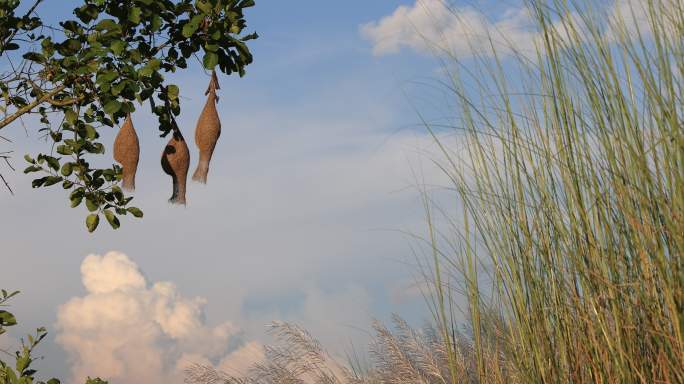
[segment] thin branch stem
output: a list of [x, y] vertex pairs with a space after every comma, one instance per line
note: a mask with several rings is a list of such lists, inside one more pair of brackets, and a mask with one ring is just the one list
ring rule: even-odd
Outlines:
[[[65, 85], [61, 85], [50, 91], [23, 107], [18, 109], [16, 112], [11, 115], [0, 121], [0, 129], [1, 129], [8, 125], [21, 116], [29, 112], [34, 108], [44, 102], [48, 102], [53, 105], [62, 106], [70, 104], [61, 105], [64, 101], [59, 101], [51, 100], [53, 96], [64, 90], [66, 87]], [[71, 104], [77, 102], [77, 100], [72, 100]]]

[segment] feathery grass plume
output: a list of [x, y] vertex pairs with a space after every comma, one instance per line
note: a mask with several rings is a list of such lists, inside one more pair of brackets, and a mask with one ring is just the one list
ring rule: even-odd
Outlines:
[[[613, 4], [587, 0], [526, 0], [536, 32], [536, 57], [526, 57], [518, 51], [511, 57], [496, 49], [465, 64], [459, 57], [447, 55], [448, 85], [458, 109], [460, 134], [466, 150], [456, 154], [447, 147], [436, 128], [426, 124], [442, 150], [441, 167], [451, 179], [464, 210], [460, 227], [441, 229], [432, 215], [434, 204], [426, 197], [436, 279], [432, 308], [443, 336], [452, 334], [457, 291], [442, 279], [455, 275], [468, 306], [464, 310], [472, 331], [479, 382], [506, 382], [505, 370], [487, 366], [502, 359], [513, 364], [520, 383], [589, 383], [684, 383], [684, 14], [684, 0], [617, 1]], [[492, 310], [501, 321], [488, 320], [486, 312]], [[455, 357], [449, 358], [452, 372], [459, 370]], [[506, 39], [492, 30], [490, 41]], [[487, 337], [495, 344], [487, 351]]]
[[122, 165], [123, 171], [122, 187], [127, 190], [131, 191], [135, 189], [135, 179], [140, 151], [138, 137], [135, 130], [129, 112], [115, 139], [113, 149], [113, 158]]
[[217, 142], [221, 133], [221, 124], [216, 107], [219, 98], [216, 94], [216, 90], [220, 88], [215, 71], [212, 71], [211, 79], [205, 95], [208, 95], [207, 100], [196, 125], [195, 136], [196, 145], [198, 146], [200, 156], [198, 165], [193, 175], [192, 179], [202, 183], [206, 183], [211, 159]]
[[[276, 322], [271, 325], [271, 332], [276, 338], [279, 344], [267, 346], [264, 360], [254, 364], [244, 378], [228, 374], [208, 365], [194, 364], [187, 369], [185, 382], [189, 384], [259, 384], [282, 383], [311, 384], [412, 384], [479, 383], [476, 368], [476, 363], [471, 347], [472, 343], [467, 336], [458, 331], [454, 333], [454, 340], [458, 343], [459, 359], [462, 368], [458, 377], [451, 377], [444, 343], [434, 327], [428, 327], [419, 331], [412, 328], [398, 316], [393, 316], [394, 332], [390, 330], [378, 322], [374, 323], [374, 336], [370, 347], [371, 355], [370, 368], [362, 373], [350, 368], [351, 363], [343, 364], [332, 358], [310, 334], [298, 326], [282, 322]], [[517, 383], [514, 376], [509, 376], [507, 383]]]
[[210, 365], [200, 364], [193, 364], [185, 370], [185, 377], [184, 382], [190, 384], [251, 384], [255, 382], [246, 378], [236, 378], [217, 370]]
[[[496, 353], [496, 345], [493, 339], [486, 339], [481, 346], [487, 359], [484, 366], [485, 371], [494, 373], [488, 378], [479, 377], [477, 358], [473, 345], [472, 331], [469, 336], [456, 329], [452, 329], [448, 339], [444, 339], [440, 330], [431, 325], [419, 330], [413, 329], [402, 319], [396, 315], [393, 317], [394, 333], [378, 322], [374, 323], [375, 334], [371, 346], [371, 354], [373, 361], [373, 377], [381, 383], [424, 383], [428, 384], [451, 383], [520, 383], [514, 367], [507, 363], [502, 355]], [[494, 374], [499, 371], [502, 375]]]
[[175, 204], [186, 204], [186, 183], [190, 160], [189, 150], [180, 130], [176, 128], [173, 133], [162, 154], [161, 163], [164, 172], [172, 177], [173, 189], [172, 195], [168, 202]]
[[247, 377], [239, 377], [222, 372], [210, 366], [197, 364], [190, 366], [186, 371], [185, 382], [191, 384], [210, 384], [218, 383], [235, 384], [239, 383], [252, 384], [280, 383], [295, 384], [305, 383], [322, 384], [335, 384], [352, 383], [345, 378], [352, 376], [346, 367], [336, 362], [307, 331], [295, 325], [283, 322], [273, 322], [269, 327], [269, 331], [277, 340], [279, 344], [266, 346], [264, 360], [254, 363], [250, 369]]

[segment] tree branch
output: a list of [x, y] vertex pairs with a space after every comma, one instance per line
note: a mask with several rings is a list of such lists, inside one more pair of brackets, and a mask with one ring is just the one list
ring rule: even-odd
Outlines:
[[[70, 104], [59, 104], [65, 101], [58, 101], [52, 100], [52, 97], [65, 89], [67, 87], [65, 85], [61, 85], [44, 94], [32, 102], [19, 109], [11, 115], [0, 121], [0, 129], [1, 129], [8, 125], [21, 116], [29, 112], [34, 108], [44, 102], [48, 102], [54, 105], [62, 106]], [[78, 101], [75, 99], [71, 99], [72, 104]]]
[[[18, 30], [19, 29], [16, 29], [12, 31], [12, 33], [2, 42], [2, 46], [0, 46], [0, 55], [1, 55], [5, 52], [5, 48], [7, 44], [11, 42], [14, 37], [15, 37]], [[34, 4], [31, 6], [27, 12], [24, 17], [30, 16], [31, 12], [32, 14], [38, 6], [43, 0], [36, 0]]]
[[[0, 179], [5, 185], [8, 190], [9, 190], [10, 194], [14, 195], [12, 188], [10, 186], [2, 174], [1, 172], [0, 175]], [[14, 171], [14, 169], [10, 163], [6, 155], [0, 155], [0, 159], [1, 158], [5, 161], [12, 171]]]

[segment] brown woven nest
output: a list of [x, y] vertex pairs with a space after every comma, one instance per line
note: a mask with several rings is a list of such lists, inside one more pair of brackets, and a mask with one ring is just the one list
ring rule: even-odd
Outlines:
[[126, 118], [116, 137], [114, 142], [113, 153], [114, 159], [122, 165], [123, 171], [122, 187], [127, 190], [135, 190], [135, 179], [140, 152], [138, 137], [135, 130], [129, 113]]
[[199, 163], [193, 175], [192, 179], [202, 183], [206, 183], [211, 159], [217, 142], [221, 133], [221, 124], [216, 106], [218, 99], [215, 91], [220, 88], [216, 74], [213, 71], [207, 91], [204, 94], [208, 96], [204, 107], [197, 122], [195, 133], [195, 141], [199, 151]]
[[188, 147], [180, 131], [181, 130], [175, 129], [172, 137], [167, 144], [162, 154], [161, 163], [164, 172], [172, 177], [173, 187], [172, 197], [168, 201], [175, 204], [186, 204], [186, 183], [190, 160], [190, 155]]

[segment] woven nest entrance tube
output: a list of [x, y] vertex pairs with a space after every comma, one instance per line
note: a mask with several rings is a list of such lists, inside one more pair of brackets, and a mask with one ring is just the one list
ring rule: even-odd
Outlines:
[[173, 185], [173, 192], [169, 202], [175, 204], [186, 204], [186, 183], [190, 160], [190, 155], [188, 147], [180, 131], [175, 129], [172, 137], [164, 149], [161, 160], [163, 171], [172, 177]]
[[129, 113], [126, 118], [116, 137], [114, 142], [113, 153], [114, 159], [122, 165], [123, 171], [122, 188], [131, 191], [135, 189], [135, 179], [140, 151], [138, 137], [135, 130]]
[[197, 182], [206, 183], [209, 170], [209, 165], [217, 142], [221, 132], [221, 124], [216, 107], [218, 100], [216, 90], [220, 88], [215, 71], [212, 71], [211, 79], [205, 95], [208, 95], [205, 105], [201, 113], [196, 126], [195, 135], [195, 141], [198, 148], [200, 156], [198, 165], [193, 175], [192, 179]]

